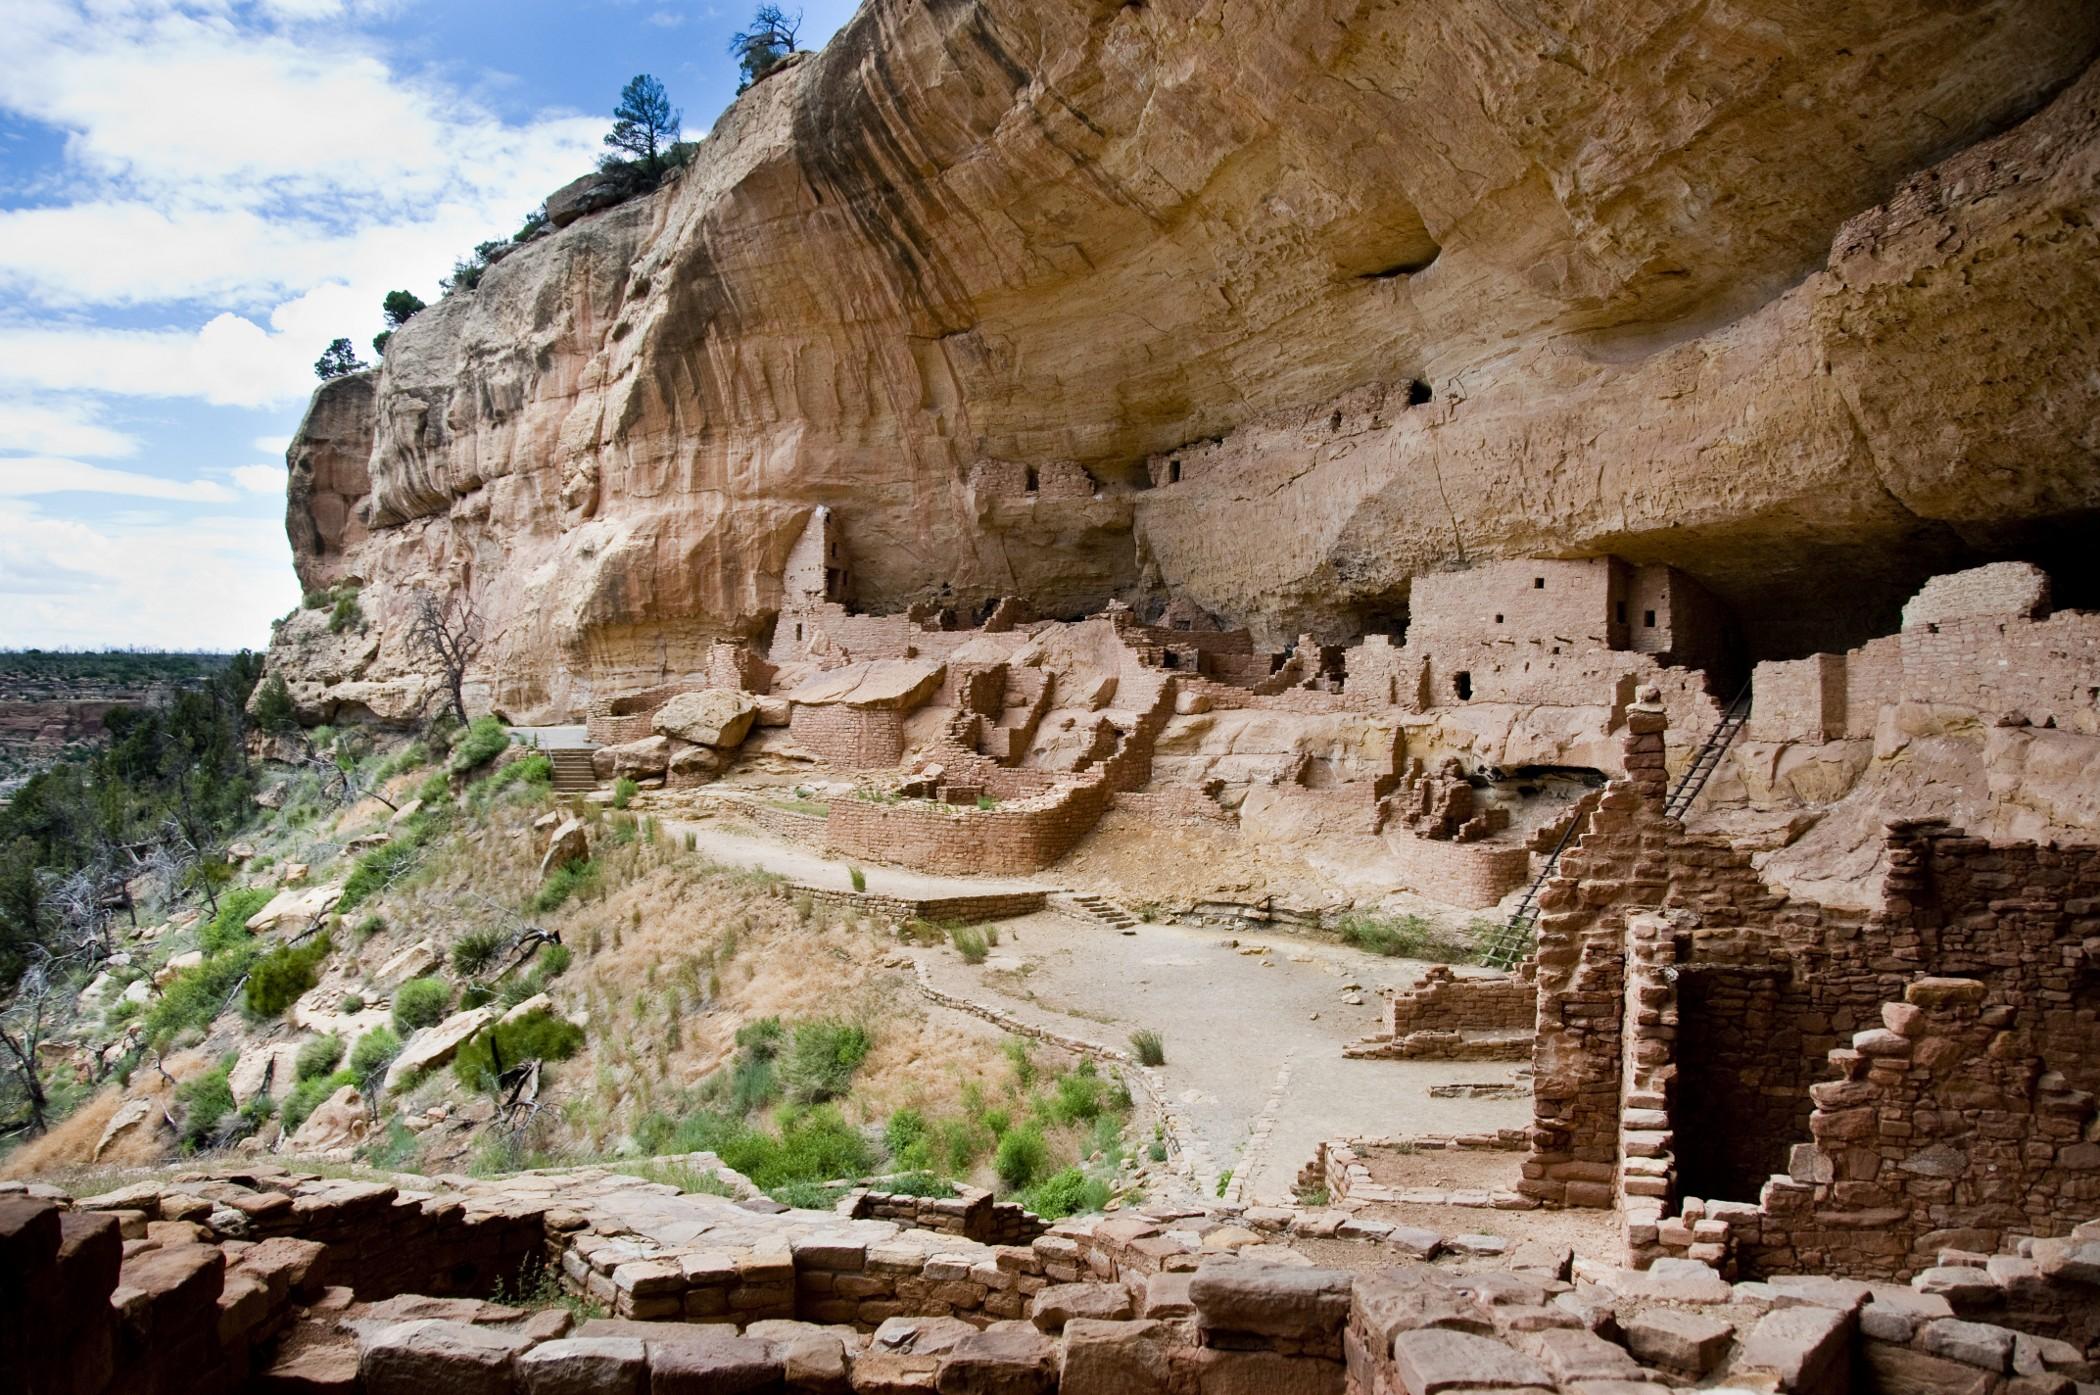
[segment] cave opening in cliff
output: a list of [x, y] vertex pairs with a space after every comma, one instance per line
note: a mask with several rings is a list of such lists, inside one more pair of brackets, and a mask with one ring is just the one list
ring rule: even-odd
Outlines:
[[1424, 380], [1416, 379], [1409, 382], [1407, 393], [1407, 401], [1410, 406], [1424, 405], [1430, 402], [1433, 394], [1429, 385]]

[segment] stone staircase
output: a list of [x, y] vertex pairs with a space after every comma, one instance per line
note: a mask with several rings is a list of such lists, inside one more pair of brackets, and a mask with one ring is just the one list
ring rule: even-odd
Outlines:
[[579, 747], [549, 748], [545, 753], [549, 758], [553, 768], [552, 788], [557, 792], [588, 792], [599, 787], [592, 761], [592, 751]]
[[1139, 920], [1127, 910], [1114, 902], [1091, 892], [1070, 892], [1052, 898], [1053, 906], [1072, 914], [1077, 918], [1091, 921], [1127, 934], [1135, 934]]

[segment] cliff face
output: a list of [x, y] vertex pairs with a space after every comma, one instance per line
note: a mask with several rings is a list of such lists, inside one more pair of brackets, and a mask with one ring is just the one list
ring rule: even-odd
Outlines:
[[2049, 556], [2096, 508], [2096, 185], [2100, 185], [2100, 11], [2080, 0], [1866, 0], [1846, 6], [1617, 0], [1538, 4], [1039, 0], [871, 0], [830, 45], [747, 93], [670, 186], [524, 247], [396, 334], [377, 377], [324, 386], [292, 452], [291, 536], [308, 586], [359, 579], [371, 631], [355, 646], [300, 616], [280, 634], [274, 660], [317, 713], [340, 700], [397, 716], [415, 695], [400, 632], [414, 587], [469, 587], [489, 622], [483, 696], [521, 719], [568, 715], [591, 691], [684, 676], [714, 637], [764, 631], [788, 550], [815, 506], [836, 511], [862, 609], [1022, 594], [1046, 615], [1176, 595], [1273, 639], [1310, 629], [1338, 639], [1403, 611], [1412, 575], [1484, 556], [1607, 552], [1683, 567], [1729, 601], [1760, 654], [1847, 643], [1875, 630], [1923, 575], [1980, 555]]

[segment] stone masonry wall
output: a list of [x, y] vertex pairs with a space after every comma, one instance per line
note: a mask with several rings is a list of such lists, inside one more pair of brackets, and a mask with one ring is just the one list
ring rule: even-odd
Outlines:
[[904, 751], [904, 713], [891, 708], [867, 708], [835, 703], [808, 705], [797, 703], [789, 720], [792, 738], [830, 765], [847, 769], [890, 768], [898, 763]]

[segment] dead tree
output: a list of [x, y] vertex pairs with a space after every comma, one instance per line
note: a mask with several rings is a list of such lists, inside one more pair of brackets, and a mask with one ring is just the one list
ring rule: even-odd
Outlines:
[[0, 1049], [7, 1056], [5, 1065], [16, 1077], [26, 1105], [26, 1119], [6, 1127], [11, 1131], [24, 1128], [39, 1136], [49, 1129], [48, 1099], [41, 1077], [39, 1051], [47, 1028], [57, 1006], [48, 955], [31, 964], [19, 981], [14, 998], [0, 1015]]
[[448, 702], [451, 713], [462, 726], [469, 721], [464, 700], [465, 677], [482, 646], [483, 620], [471, 596], [464, 591], [449, 592], [442, 600], [428, 590], [420, 589], [414, 595], [407, 639], [410, 650], [441, 681], [441, 694]]

